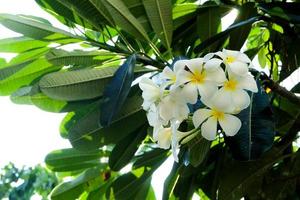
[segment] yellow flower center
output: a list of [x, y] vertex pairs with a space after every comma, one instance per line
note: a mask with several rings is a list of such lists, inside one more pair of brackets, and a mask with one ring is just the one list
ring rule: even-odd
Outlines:
[[237, 86], [237, 81], [235, 80], [229, 80], [225, 82], [224, 85], [225, 90], [232, 91], [236, 90]]
[[211, 116], [218, 120], [220, 120], [224, 119], [224, 112], [219, 111], [215, 109], [212, 109], [211, 114], [213, 115]]
[[204, 83], [206, 77], [205, 72], [202, 72], [202, 73], [198, 71], [196, 71], [190, 76], [192, 76], [191, 78], [191, 82], [196, 84], [200, 84]]
[[227, 58], [226, 56], [226, 63], [230, 63], [229, 64], [234, 62], [235, 60], [236, 59], [232, 56], [228, 56]]
[[169, 80], [173, 83], [177, 82], [176, 81], [176, 76], [175, 75], [171, 77], [170, 76], [171, 79]]

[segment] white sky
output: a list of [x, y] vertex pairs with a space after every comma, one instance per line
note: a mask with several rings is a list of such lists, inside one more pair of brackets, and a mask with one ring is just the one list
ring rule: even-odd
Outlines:
[[[68, 141], [61, 138], [58, 131], [59, 125], [65, 114], [56, 114], [42, 111], [32, 106], [18, 105], [11, 103], [8, 97], [0, 97], [0, 168], [2, 167], [10, 161], [20, 166], [24, 165], [33, 166], [43, 161], [46, 154], [55, 149], [70, 147]], [[32, 0], [9, 0], [4, 3], [2, 2], [0, 6], [0, 13], [22, 14], [33, 15], [48, 19], [54, 26], [62, 28], [65, 27], [44, 11]], [[173, 159], [169, 159], [153, 176], [153, 185], [155, 185], [156, 195], [161, 196], [163, 180], [167, 175], [171, 167]], [[298, 69], [290, 79], [283, 84], [289, 89], [300, 80], [300, 73]], [[0, 25], [0, 39], [4, 38], [17, 36], [18, 34], [14, 33]], [[221, 22], [226, 24], [222, 27], [225, 28], [235, 20], [231, 15]], [[0, 57], [8, 59], [13, 55], [0, 53]], [[234, 12], [233, 16], [237, 14]], [[257, 61], [255, 61], [256, 66]]]
[[[2, 167], [10, 161], [20, 166], [24, 165], [31, 166], [43, 162], [46, 154], [53, 150], [62, 148], [71, 147], [68, 141], [61, 138], [58, 131], [60, 122], [64, 116], [64, 114], [49, 113], [41, 110], [33, 106], [21, 105], [13, 104], [8, 97], [0, 97], [0, 168]], [[54, 18], [38, 7], [34, 0], [10, 0], [0, 4], [0, 13], [22, 14], [33, 15], [45, 18], [47, 18], [53, 25], [63, 27]], [[0, 39], [10, 37], [19, 35], [7, 29], [0, 25]], [[0, 54], [0, 57], [8, 58], [12, 56], [8, 54]]]

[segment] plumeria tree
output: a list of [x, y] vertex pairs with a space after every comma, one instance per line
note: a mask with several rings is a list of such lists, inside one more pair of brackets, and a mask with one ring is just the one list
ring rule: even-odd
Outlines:
[[[0, 95], [9, 95], [13, 103], [33, 105], [48, 112], [67, 112], [60, 126], [61, 137], [70, 141], [72, 148], [53, 151], [46, 156], [45, 161], [49, 169], [68, 179], [54, 188], [50, 196], [53, 200], [94, 199], [191, 199], [194, 194], [204, 199], [232, 200], [237, 199], [300, 199], [300, 155], [297, 140], [300, 124], [300, 98], [295, 94], [300, 92], [300, 85], [295, 83], [290, 91], [281, 86], [281, 82], [290, 77], [298, 68], [300, 61], [300, 4], [296, 2], [243, 1], [149, 0], [35, 0], [43, 9], [51, 14], [67, 28], [63, 30], [52, 26], [50, 22], [37, 16], [0, 14], [0, 23], [23, 36], [0, 40], [0, 52], [17, 53], [11, 61], [0, 60]], [[170, 173], [164, 181], [163, 193], [161, 197], [155, 194], [151, 182], [152, 174], [169, 158], [175, 160]], [[237, 13], [233, 23], [224, 29], [221, 18]]]

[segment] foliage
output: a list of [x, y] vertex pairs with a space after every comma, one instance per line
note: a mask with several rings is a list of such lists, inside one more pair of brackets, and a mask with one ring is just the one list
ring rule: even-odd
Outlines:
[[48, 196], [54, 187], [58, 184], [58, 180], [54, 173], [39, 165], [38, 165], [33, 168], [24, 168], [26, 167], [18, 168], [12, 163], [8, 164], [1, 169], [0, 178], [0, 199], [7, 198], [12, 199], [29, 200], [32, 196], [36, 194], [40, 195], [43, 200], [48, 199]]
[[[202, 4], [194, 0], [35, 0], [40, 6], [69, 28], [62, 30], [54, 27], [47, 20], [34, 16], [0, 14], [0, 23], [6, 27], [23, 35], [16, 38], [0, 39], [0, 52], [16, 53], [15, 57], [7, 62], [0, 58], [0, 95], [10, 95], [12, 101], [19, 104], [30, 104], [50, 112], [68, 112], [60, 125], [60, 133], [63, 138], [69, 140], [73, 148], [57, 150], [48, 154], [46, 158], [46, 165], [62, 177], [73, 177], [70, 181], [59, 184], [51, 194], [51, 199], [156, 199], [151, 184], [151, 177], [155, 170], [171, 155], [169, 150], [159, 149], [153, 140], [145, 112], [142, 108], [141, 90], [136, 85], [142, 75], [152, 76], [163, 70], [166, 66], [173, 67], [174, 61], [184, 58], [193, 58], [202, 57], [208, 53], [221, 51], [225, 48], [244, 52], [252, 59], [257, 57], [261, 68], [255, 71], [250, 64], [249, 70], [256, 79], [261, 93], [250, 95], [252, 99], [250, 107], [239, 114], [244, 124], [235, 137], [223, 137], [220, 133], [217, 139], [209, 143], [199, 135], [180, 147], [179, 162], [175, 163], [164, 185], [163, 199], [190, 199], [194, 193], [212, 199], [300, 199], [299, 183], [300, 163], [299, 150], [295, 144], [300, 125], [300, 98], [294, 94], [299, 92], [299, 84], [289, 91], [279, 84], [298, 69], [300, 61], [300, 4], [296, 1], [287, 2], [210, 0]], [[234, 9], [239, 10], [236, 19], [226, 30], [222, 29], [221, 19]], [[193, 125], [190, 119], [185, 119], [179, 126], [180, 131], [189, 131]], [[120, 172], [124, 166], [130, 167], [131, 171], [127, 173]], [[190, 109], [197, 109], [199, 105], [190, 105]], [[74, 44], [77, 48], [70, 51], [69, 47]], [[11, 173], [9, 180], [13, 180], [15, 175]], [[264, 67], [268, 74], [259, 71]]]

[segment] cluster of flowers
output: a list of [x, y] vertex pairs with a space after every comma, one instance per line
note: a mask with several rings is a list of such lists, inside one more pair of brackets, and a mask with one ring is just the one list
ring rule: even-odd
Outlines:
[[[139, 85], [143, 92], [142, 96], [144, 100], [143, 105], [143, 109], [147, 111], [147, 116], [149, 124], [153, 127], [153, 138], [157, 143], [160, 148], [168, 149], [172, 147], [173, 154], [176, 161], [178, 160], [177, 153], [180, 145], [187, 142], [201, 131], [202, 136], [208, 140], [214, 140], [218, 132], [217, 128], [218, 123], [226, 136], [233, 136], [238, 132], [241, 127], [241, 122], [239, 118], [233, 115], [238, 113], [249, 106], [250, 102], [250, 98], [246, 90], [253, 92], [259, 91], [255, 80], [249, 72], [249, 65], [251, 65], [251, 60], [244, 54], [238, 51], [224, 50], [222, 52], [210, 53], [202, 58], [196, 58], [188, 60], [179, 60], [175, 62], [172, 69], [167, 67], [159, 74], [151, 78], [142, 78]], [[178, 130], [180, 123], [191, 118], [195, 129], [187, 132], [182, 132]], [[191, 109], [191, 107], [196, 107], [196, 109]], [[202, 106], [197, 107], [200, 103]]]

